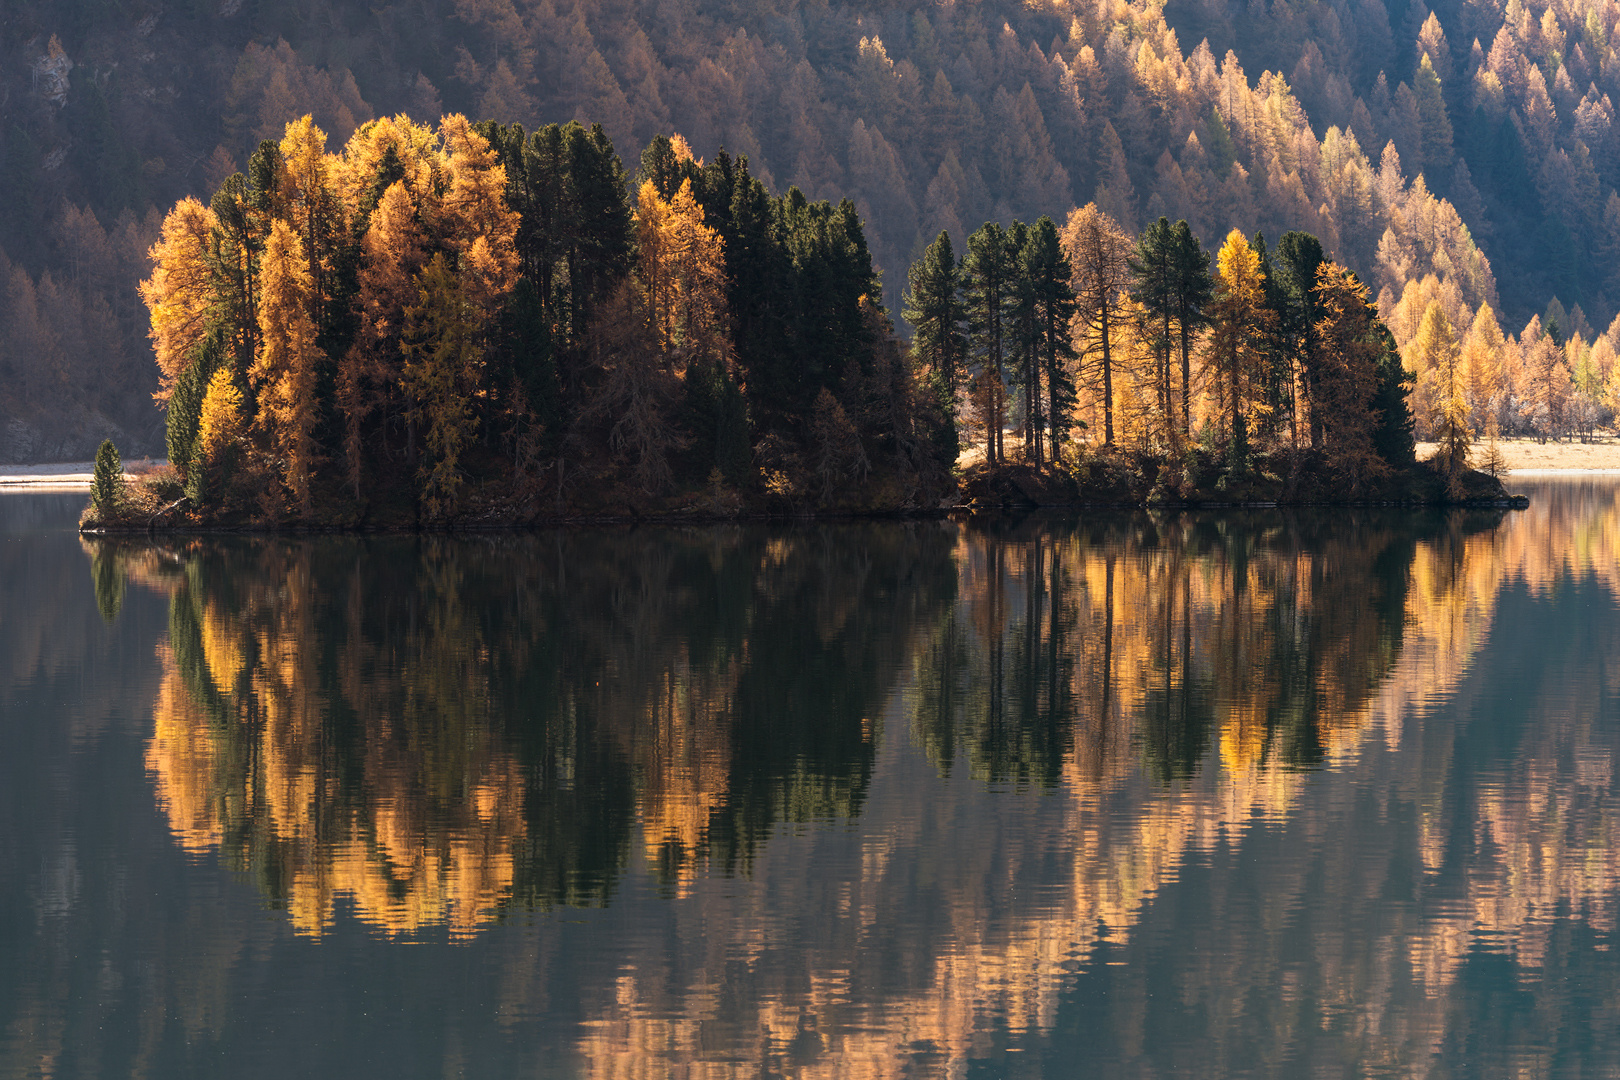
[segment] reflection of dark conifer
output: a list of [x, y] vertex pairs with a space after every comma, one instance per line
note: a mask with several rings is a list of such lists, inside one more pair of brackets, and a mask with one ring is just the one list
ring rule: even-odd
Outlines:
[[1177, 566], [1164, 596], [1154, 598], [1160, 607], [1161, 639], [1154, 654], [1154, 666], [1147, 674], [1149, 688], [1144, 697], [1144, 714], [1139, 734], [1143, 759], [1150, 774], [1162, 783], [1181, 782], [1194, 776], [1209, 748], [1216, 725], [1216, 684], [1209, 672], [1194, 664], [1192, 646], [1191, 565]]
[[108, 544], [99, 544], [92, 559], [92, 574], [97, 608], [103, 620], [109, 624], [114, 622], [122, 609], [127, 583], [127, 576], [123, 560]]

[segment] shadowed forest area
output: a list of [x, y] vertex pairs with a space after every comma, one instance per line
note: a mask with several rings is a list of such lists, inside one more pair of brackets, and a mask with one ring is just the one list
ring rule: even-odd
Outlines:
[[268, 0], [196, 0], [159, 7], [120, 0], [9, 1], [0, 31], [0, 193], [10, 210], [1, 223], [0, 458], [84, 457], [106, 435], [131, 454], [162, 453], [162, 415], [153, 409], [148, 324], [137, 293], [166, 208], [187, 195], [205, 198], [306, 112], [338, 145], [369, 120], [402, 112], [429, 123], [448, 112], [524, 125], [596, 121], [629, 161], [658, 135], [680, 131], [696, 158], [713, 164], [723, 147], [773, 193], [799, 188], [808, 201], [851, 199], [881, 280], [882, 307], [898, 312], [906, 269], [944, 230], [961, 242], [984, 221], [1059, 219], [1090, 202], [1133, 237], [1162, 215], [1212, 242], [1232, 229], [1277, 238], [1294, 229], [1318, 237], [1327, 256], [1359, 276], [1403, 351], [1440, 310], [1460, 345], [1550, 377], [1570, 407], [1528, 400], [1507, 376], [1474, 392], [1477, 430], [1492, 411], [1503, 429], [1567, 438], [1610, 420], [1620, 223], [1611, 81], [1620, 78], [1612, 41], [1620, 4], [1271, 3], [1236, 16], [1214, 4], [1083, 3], [829, 6], [467, 0], [361, 5]]

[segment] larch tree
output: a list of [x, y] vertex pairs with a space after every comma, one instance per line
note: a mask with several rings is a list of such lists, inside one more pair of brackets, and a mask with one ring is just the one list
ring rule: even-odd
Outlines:
[[1403, 357], [1416, 379], [1414, 401], [1419, 436], [1427, 440], [1435, 440], [1437, 431], [1436, 423], [1450, 390], [1449, 377], [1456, 358], [1447, 356], [1447, 349], [1456, 350], [1457, 342], [1440, 301], [1435, 299], [1425, 305], [1403, 353]]
[[1476, 435], [1485, 433], [1503, 383], [1502, 358], [1504, 338], [1494, 312], [1488, 304], [1482, 304], [1476, 313], [1463, 345], [1463, 365], [1471, 428]]
[[1073, 271], [1077, 307], [1076, 322], [1077, 352], [1083, 364], [1090, 369], [1104, 415], [1104, 446], [1113, 446], [1115, 438], [1114, 412], [1115, 342], [1120, 328], [1122, 307], [1131, 284], [1130, 261], [1133, 245], [1121, 227], [1093, 203], [1071, 213], [1062, 232], [1062, 241]]
[[196, 449], [197, 460], [205, 469], [217, 466], [236, 445], [243, 433], [243, 398], [232, 374], [226, 367], [215, 372], [208, 384], [201, 408]]
[[1429, 426], [1437, 446], [1435, 456], [1454, 490], [1467, 466], [1472, 435], [1461, 351], [1450, 322], [1439, 303], [1434, 301], [1426, 311], [1413, 345], [1427, 360], [1427, 374], [1432, 390], [1428, 406], [1431, 412]]
[[1573, 386], [1563, 355], [1552, 334], [1538, 333], [1527, 343], [1520, 341], [1524, 368], [1521, 389], [1521, 418], [1525, 427], [1541, 441], [1560, 437], [1565, 429], [1565, 411]]
[[257, 426], [278, 462], [283, 481], [296, 512], [307, 515], [311, 508], [311, 484], [317, 449], [314, 436], [317, 420], [317, 368], [326, 359], [317, 344], [317, 330], [310, 313], [313, 284], [304, 263], [301, 240], [284, 220], [276, 220], [272, 226], [265, 248], [261, 273], [262, 291], [259, 307], [259, 347], [250, 376], [258, 398]]
[[1322, 431], [1321, 444], [1331, 468], [1345, 480], [1353, 493], [1368, 480], [1388, 473], [1388, 466], [1378, 455], [1374, 438], [1378, 421], [1375, 408], [1378, 389], [1378, 359], [1382, 348], [1375, 327], [1376, 316], [1365, 285], [1350, 271], [1331, 261], [1317, 265], [1312, 307], [1317, 316], [1313, 327], [1311, 366], [1314, 373], [1314, 401]]
[[438, 208], [440, 219], [435, 223], [442, 243], [458, 255], [457, 269], [463, 294], [486, 322], [493, 319], [516, 280], [519, 264], [515, 243], [519, 215], [506, 202], [507, 173], [485, 139], [458, 113], [442, 119], [440, 133], [447, 159], [448, 187]]
[[319, 332], [329, 317], [328, 307], [335, 291], [333, 277], [339, 246], [345, 242], [348, 232], [345, 212], [332, 180], [333, 158], [326, 153], [326, 135], [307, 115], [288, 123], [279, 147], [282, 164], [278, 201], [285, 219], [299, 238], [301, 256], [309, 283], [307, 302], [310, 317]]
[[201, 404], [197, 436], [187, 481], [188, 493], [199, 503], [206, 503], [218, 488], [218, 480], [228, 469], [244, 432], [243, 399], [233, 373], [228, 366], [221, 366], [210, 379]]
[[1265, 408], [1261, 396], [1267, 341], [1276, 316], [1265, 304], [1265, 285], [1258, 254], [1238, 229], [1231, 230], [1217, 255], [1217, 293], [1208, 310], [1212, 328], [1208, 359], [1217, 379], [1220, 403], [1225, 414], [1229, 456], [1235, 473], [1247, 470], [1250, 422]]
[[160, 388], [155, 396], [160, 403], [165, 402], [207, 333], [219, 299], [211, 257], [212, 237], [218, 223], [212, 210], [190, 196], [178, 203], [165, 218], [159, 240], [148, 252], [154, 268], [151, 276], [140, 284], [140, 293], [150, 312], [151, 327], [150, 334], [161, 375]]
[[644, 296], [646, 313], [661, 353], [670, 359], [678, 352], [687, 357], [724, 358], [727, 342], [725, 253], [719, 233], [705, 224], [703, 211], [694, 197], [690, 180], [683, 180], [672, 199], [666, 201], [651, 181], [642, 183], [635, 219], [638, 252], [637, 278]]

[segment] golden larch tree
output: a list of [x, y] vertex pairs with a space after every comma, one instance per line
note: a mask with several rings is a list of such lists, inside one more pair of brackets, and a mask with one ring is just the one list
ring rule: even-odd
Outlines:
[[1468, 455], [1472, 440], [1465, 374], [1461, 350], [1451, 324], [1439, 302], [1430, 303], [1410, 349], [1420, 357], [1425, 370], [1419, 377], [1419, 388], [1429, 387], [1424, 404], [1427, 408], [1429, 429], [1437, 446], [1435, 457], [1454, 489], [1468, 466]]
[[724, 351], [726, 309], [724, 248], [718, 233], [703, 223], [703, 211], [692, 192], [690, 181], [685, 179], [672, 199], [664, 201], [651, 181], [644, 182], [639, 192], [635, 223], [638, 248], [638, 273], [649, 319], [661, 351], [667, 356], [679, 349], [689, 355], [716, 356]]
[[216, 467], [237, 443], [242, 435], [242, 396], [228, 366], [221, 366], [211, 378], [201, 405], [196, 446], [196, 466], [206, 470]]
[[1229, 449], [1233, 462], [1241, 466], [1247, 457], [1250, 421], [1261, 419], [1265, 407], [1260, 390], [1264, 371], [1266, 338], [1277, 317], [1266, 305], [1264, 283], [1258, 255], [1239, 229], [1231, 230], [1217, 254], [1216, 297], [1207, 310], [1211, 328], [1208, 350], [1208, 364], [1215, 376], [1220, 407], [1225, 416]]
[[1134, 249], [1131, 240], [1117, 222], [1092, 203], [1070, 213], [1060, 237], [1071, 264], [1077, 308], [1074, 326], [1075, 349], [1103, 413], [1104, 445], [1114, 445], [1114, 405], [1116, 369], [1115, 347], [1125, 327], [1122, 307], [1132, 280], [1129, 261]]
[[1476, 435], [1485, 432], [1503, 382], [1502, 360], [1504, 338], [1494, 312], [1488, 304], [1482, 304], [1476, 313], [1463, 345], [1463, 375], [1469, 407], [1469, 422]]
[[280, 148], [282, 163], [278, 208], [300, 240], [300, 252], [310, 284], [307, 303], [312, 322], [320, 320], [331, 292], [334, 257], [347, 232], [345, 211], [334, 186], [332, 174], [336, 159], [326, 153], [326, 135], [308, 115], [287, 124]]
[[1314, 369], [1317, 373], [1318, 406], [1323, 423], [1323, 442], [1330, 466], [1355, 490], [1370, 478], [1386, 474], [1389, 468], [1376, 453], [1373, 438], [1377, 422], [1374, 407], [1378, 387], [1377, 364], [1383, 348], [1374, 327], [1375, 311], [1370, 303], [1367, 287], [1347, 269], [1331, 261], [1319, 264], [1314, 288], [1319, 316], [1316, 322]]
[[449, 183], [434, 225], [442, 242], [459, 256], [457, 269], [463, 294], [486, 321], [495, 317], [506, 295], [516, 283], [519, 260], [514, 244], [520, 215], [509, 207], [504, 196], [508, 177], [484, 137], [474, 131], [464, 116], [456, 114], [444, 118], [439, 129], [447, 157]]
[[301, 513], [310, 512], [311, 482], [315, 456], [316, 392], [317, 367], [325, 358], [316, 343], [316, 329], [309, 312], [312, 281], [303, 261], [300, 239], [285, 221], [274, 221], [264, 252], [261, 270], [262, 293], [258, 311], [260, 332], [259, 348], [251, 372], [258, 399], [257, 426], [280, 464], [280, 471], [294, 507]]
[[140, 284], [140, 294], [150, 310], [150, 333], [161, 374], [160, 388], [154, 397], [161, 403], [167, 401], [175, 384], [206, 335], [211, 314], [217, 302], [217, 283], [210, 261], [212, 235], [217, 225], [214, 212], [193, 197], [181, 200], [164, 219], [159, 241], [149, 249], [154, 273]]

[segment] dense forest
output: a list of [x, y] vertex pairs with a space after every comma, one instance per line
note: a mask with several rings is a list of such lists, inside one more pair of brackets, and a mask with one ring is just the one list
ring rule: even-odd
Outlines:
[[1486, 340], [1504, 369], [1550, 364], [1589, 400], [1566, 422], [1498, 387], [1491, 396], [1500, 420], [1550, 434], [1602, 420], [1617, 337], [1620, 150], [1610, 95], [1620, 74], [1612, 42], [1620, 4], [1489, 4], [1269, 3], [1235, 15], [1212, 3], [845, 5], [434, 0], [353, 5], [286, 0], [196, 0], [162, 6], [119, 0], [9, 0], [0, 13], [0, 191], [9, 209], [1, 223], [0, 456], [18, 459], [83, 454], [106, 434], [134, 452], [162, 453], [162, 417], [152, 409], [147, 319], [136, 292], [166, 209], [187, 195], [206, 198], [305, 112], [340, 146], [367, 120], [403, 112], [424, 121], [455, 112], [525, 125], [600, 120], [614, 145], [631, 157], [658, 135], [681, 131], [697, 158], [714, 163], [723, 147], [773, 193], [797, 187], [810, 202], [853, 200], [882, 283], [883, 307], [898, 312], [906, 269], [943, 230], [961, 241], [981, 223], [1058, 218], [1090, 202], [1131, 235], [1160, 218], [1186, 219], [1196, 236], [1314, 234], [1330, 259], [1359, 275], [1402, 348], [1418, 337], [1437, 304], [1459, 348]]
[[[949, 403], [907, 358], [874, 297], [876, 278], [854, 205], [809, 201], [796, 188], [776, 198], [749, 172], [746, 158], [700, 164], [678, 138], [656, 137], [643, 153], [633, 207], [622, 162], [600, 126], [550, 125], [536, 132], [448, 115], [435, 130], [401, 116], [364, 124], [336, 154], [308, 115], [259, 147], [246, 172], [228, 177], [207, 205], [188, 197], [166, 216], [141, 293], [149, 308], [167, 418], [168, 471], [157, 478], [204, 520], [279, 521], [366, 526], [676, 511], [701, 492], [709, 513], [726, 513], [756, 495], [786, 510], [931, 508], [952, 491], [956, 446]], [[104, 523], [120, 497], [98, 491], [93, 500]]]

